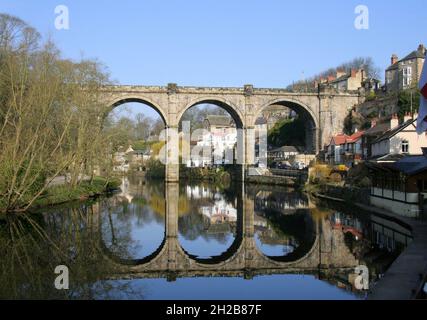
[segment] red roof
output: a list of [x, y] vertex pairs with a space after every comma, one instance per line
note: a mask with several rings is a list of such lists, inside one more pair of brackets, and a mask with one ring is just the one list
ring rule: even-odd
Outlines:
[[335, 145], [341, 145], [346, 143], [346, 140], [350, 137], [344, 134], [339, 134], [339, 135], [332, 137], [331, 145], [333, 143]]
[[346, 141], [348, 143], [353, 143], [357, 141], [361, 138], [364, 133], [364, 131], [361, 131], [357, 132], [348, 137]]
[[339, 134], [333, 137], [332, 137], [330, 145], [331, 144], [338, 145], [342, 145], [346, 143], [352, 143], [356, 142], [361, 138], [364, 133], [364, 131], [359, 131], [349, 136], [345, 134]]

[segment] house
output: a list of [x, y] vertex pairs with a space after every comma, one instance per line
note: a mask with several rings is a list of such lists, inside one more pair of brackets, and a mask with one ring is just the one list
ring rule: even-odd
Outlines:
[[426, 49], [423, 44], [420, 44], [417, 50], [413, 51], [402, 59], [400, 61], [397, 56], [398, 55], [393, 54], [391, 58], [391, 65], [385, 70], [386, 90], [389, 92], [394, 92], [407, 89], [416, 86], [420, 78], [426, 54]]
[[343, 159], [342, 157], [344, 148], [345, 147], [345, 143], [348, 136], [344, 134], [340, 134], [331, 138], [331, 140], [328, 146], [327, 145], [326, 161], [331, 164], [341, 164]]
[[127, 149], [124, 149], [124, 147], [119, 147], [117, 152], [113, 154], [113, 171], [120, 172], [128, 172], [130, 167], [128, 154], [134, 151], [130, 145]]
[[344, 164], [348, 166], [352, 166], [356, 162], [362, 159], [362, 137], [364, 133], [363, 131], [358, 131], [351, 135], [341, 134], [332, 137], [326, 151], [326, 162], [327, 162], [333, 165]]
[[371, 122], [371, 127], [365, 131], [363, 135], [362, 136], [362, 158], [365, 160], [372, 158], [372, 142], [384, 134], [384, 132], [388, 131], [390, 128], [390, 121], [382, 122], [378, 122], [378, 120], [374, 118]]
[[377, 79], [373, 78], [366, 78], [368, 79], [364, 79], [361, 84], [365, 91], [365, 93], [374, 93], [380, 90], [381, 86], [381, 81]]
[[300, 154], [300, 150], [303, 150], [303, 147], [287, 146], [281, 146], [283, 147], [273, 149], [268, 151], [268, 158], [273, 160], [277, 162], [288, 160], [292, 157], [294, 157]]
[[230, 116], [216, 115], [208, 115], [204, 121], [203, 126], [203, 132], [198, 135], [196, 144], [193, 148], [197, 148], [196, 152], [191, 152], [192, 156], [191, 160], [188, 161], [187, 166], [191, 167], [195, 167], [211, 165], [232, 164], [234, 157], [234, 152], [237, 142], [237, 131], [235, 122]]
[[363, 156], [362, 141], [362, 136], [364, 135], [364, 131], [357, 131], [346, 139], [343, 151], [342, 160], [342, 164], [344, 164], [350, 167], [354, 164], [361, 160], [362, 160]]
[[328, 78], [328, 84], [335, 88], [335, 89], [340, 92], [353, 91], [357, 91], [362, 85], [362, 81], [363, 83], [365, 79], [364, 70], [362, 69], [352, 69], [348, 71], [341, 69], [336, 70], [336, 78]]
[[427, 146], [427, 138], [426, 134], [418, 135], [416, 131], [416, 123], [417, 115], [412, 116], [409, 114], [404, 115], [403, 123], [399, 125], [399, 120], [396, 114], [391, 118], [388, 130], [371, 142], [371, 151], [372, 157], [370, 158], [377, 159], [391, 155], [418, 155], [422, 154], [422, 148]]
[[405, 216], [414, 217], [420, 217], [424, 212], [424, 200], [427, 196], [427, 149], [423, 149], [424, 154], [417, 156], [407, 156], [395, 162], [386, 162], [381, 163], [369, 161], [365, 164], [369, 167], [372, 184], [371, 188], [370, 201], [372, 205], [389, 210], [394, 213]]
[[142, 171], [144, 162], [150, 159], [152, 155], [152, 151], [148, 149], [146, 150], [134, 150], [132, 146], [129, 146], [126, 150], [121, 146], [118, 151], [113, 155], [113, 171], [120, 172], [128, 172], [132, 167], [138, 170], [138, 171]]

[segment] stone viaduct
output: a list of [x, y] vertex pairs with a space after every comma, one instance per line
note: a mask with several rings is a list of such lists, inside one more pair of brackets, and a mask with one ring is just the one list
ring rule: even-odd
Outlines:
[[243, 186], [237, 202], [238, 211], [243, 213], [238, 225], [237, 235], [234, 242], [228, 250], [219, 256], [206, 259], [200, 259], [185, 251], [180, 244], [178, 237], [178, 209], [179, 187], [178, 183], [166, 183], [166, 220], [165, 237], [161, 246], [149, 256], [139, 260], [123, 260], [113, 255], [101, 240], [101, 246], [105, 255], [114, 267], [115, 272], [111, 276], [118, 279], [147, 278], [157, 278], [161, 277], [173, 280], [178, 277], [207, 276], [243, 276], [249, 279], [254, 276], [265, 274], [298, 273], [316, 274], [323, 270], [344, 270], [352, 269], [360, 264], [345, 244], [343, 231], [334, 229], [329, 220], [321, 219], [313, 222], [312, 240], [294, 255], [290, 257], [268, 257], [259, 250], [255, 241], [255, 229], [254, 225], [255, 209], [254, 199], [246, 194]]
[[[147, 104], [159, 112], [165, 123], [167, 133], [172, 129], [177, 129], [184, 112], [193, 106], [205, 103], [214, 104], [223, 108], [228, 111], [235, 121], [238, 129], [242, 129], [242, 147], [237, 151], [242, 160], [243, 168], [254, 164], [255, 147], [254, 142], [250, 137], [254, 136], [256, 120], [269, 105], [280, 105], [288, 107], [297, 112], [306, 121], [306, 132], [307, 146], [309, 153], [318, 153], [328, 141], [332, 135], [339, 133], [343, 130], [343, 123], [349, 109], [362, 101], [362, 97], [357, 93], [339, 93], [327, 88], [321, 89], [316, 93], [295, 93], [282, 89], [263, 89], [255, 88], [251, 85], [246, 85], [242, 88], [210, 87], [182, 87], [175, 84], [169, 84], [165, 86], [110, 86], [103, 89], [103, 98], [107, 106], [111, 109], [127, 102], [139, 102]], [[179, 165], [169, 161], [166, 167], [166, 181], [175, 182], [179, 180]], [[179, 142], [168, 135], [168, 158], [177, 157], [176, 152]]]

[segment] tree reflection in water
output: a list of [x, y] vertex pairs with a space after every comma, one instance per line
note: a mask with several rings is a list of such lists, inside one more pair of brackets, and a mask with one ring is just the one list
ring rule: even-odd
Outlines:
[[[99, 245], [100, 239], [97, 217], [98, 204], [92, 205], [74, 205], [66, 209], [56, 210], [49, 210], [46, 214], [7, 215], [0, 217], [0, 279], [0, 298], [5, 299], [90, 299], [109, 298], [110, 286], [99, 281], [114, 273], [115, 269], [106, 258]], [[57, 290], [54, 286], [54, 281], [57, 276], [54, 272], [57, 265], [65, 265], [69, 268], [70, 290]], [[118, 284], [122, 293], [142, 297], [141, 291], [135, 293], [127, 283]]]

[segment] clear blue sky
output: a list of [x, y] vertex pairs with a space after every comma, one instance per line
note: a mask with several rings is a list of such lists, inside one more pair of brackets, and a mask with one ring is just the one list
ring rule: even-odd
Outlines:
[[[427, 43], [427, 4], [425, 0], [390, 1], [376, 0], [311, 0], [286, 1], [282, 0], [171, 0], [167, 1], [127, 0], [114, 1], [96, 0], [55, 0], [1, 0], [0, 11], [18, 16], [37, 28], [44, 35], [50, 34], [62, 50], [65, 57], [77, 59], [81, 56], [98, 59], [108, 66], [113, 79], [123, 84], [145, 84], [162, 85], [173, 82], [183, 85], [218, 86], [241, 86], [249, 82], [258, 87], [282, 87], [302, 78], [303, 71], [307, 77], [358, 56], [372, 56], [379, 67], [383, 69], [389, 64], [391, 54], [396, 53], [400, 57], [417, 48], [419, 43]], [[54, 8], [61, 4], [68, 5], [70, 12], [70, 31], [59, 31], [54, 28]], [[355, 7], [359, 4], [367, 5], [370, 11], [370, 30], [358, 30], [354, 29]]]

